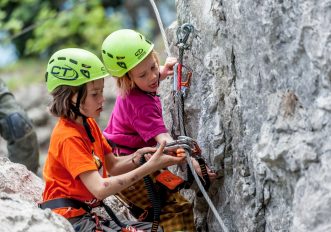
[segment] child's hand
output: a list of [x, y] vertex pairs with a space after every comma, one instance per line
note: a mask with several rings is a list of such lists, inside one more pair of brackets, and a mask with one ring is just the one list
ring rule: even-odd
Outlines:
[[[196, 160], [192, 158], [192, 160], [193, 166], [199, 176], [202, 177], [202, 174], [201, 169], [199, 164]], [[207, 173], [209, 177], [210, 181], [214, 181], [217, 177], [217, 174], [213, 171], [207, 166], [206, 169], [207, 169]]]
[[166, 147], [163, 151], [164, 154], [173, 156], [177, 157], [175, 156], [179, 157], [186, 156], [185, 150], [182, 148], [170, 148]]
[[165, 147], [165, 142], [162, 142], [159, 147], [157, 151], [153, 154], [149, 161], [149, 162], [153, 162], [155, 165], [159, 166], [159, 169], [165, 168], [166, 167], [171, 166], [175, 164], [179, 164], [185, 162], [185, 160], [186, 156], [180, 156], [182, 157], [177, 156], [165, 155], [163, 152], [163, 151]]
[[173, 57], [168, 57], [165, 62], [164, 66], [160, 66], [160, 79], [162, 80], [166, 78], [168, 76], [173, 75], [174, 71], [173, 68], [174, 66], [177, 62], [177, 58]]

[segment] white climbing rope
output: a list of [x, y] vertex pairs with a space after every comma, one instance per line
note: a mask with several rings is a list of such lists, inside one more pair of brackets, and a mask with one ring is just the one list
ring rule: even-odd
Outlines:
[[167, 55], [169, 58], [171, 55], [171, 54], [168, 43], [165, 32], [164, 28], [159, 12], [155, 3], [154, 0], [150, 0], [150, 2], [152, 6], [157, 19], [158, 24], [160, 29], [164, 44]]
[[202, 184], [193, 166], [192, 159], [191, 161], [191, 156], [188, 155], [186, 158], [192, 173], [200, 190], [208, 204], [212, 211], [214, 215], [218, 221], [222, 228], [223, 232], [228, 232], [228, 230], [220, 216], [217, 211], [214, 205], [209, 197]]

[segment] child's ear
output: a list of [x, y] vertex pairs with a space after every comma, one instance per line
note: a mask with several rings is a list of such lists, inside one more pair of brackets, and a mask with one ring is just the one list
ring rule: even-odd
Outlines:
[[71, 98], [70, 100], [72, 104], [76, 105], [78, 93], [74, 93]]
[[131, 72], [127, 72], [125, 75], [127, 76], [129, 80], [131, 80], [130, 73]]

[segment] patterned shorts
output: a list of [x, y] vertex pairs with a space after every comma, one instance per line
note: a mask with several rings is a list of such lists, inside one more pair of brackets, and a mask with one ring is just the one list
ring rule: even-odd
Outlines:
[[[162, 205], [160, 219], [160, 225], [165, 232], [182, 231], [195, 231], [193, 211], [191, 203], [186, 200], [179, 192], [172, 192], [162, 189], [161, 204]], [[147, 191], [145, 188], [144, 182], [145, 181], [141, 180], [124, 190], [120, 193], [118, 195], [121, 199], [129, 205], [133, 204], [143, 210], [147, 210], [151, 208], [151, 204], [148, 198]]]

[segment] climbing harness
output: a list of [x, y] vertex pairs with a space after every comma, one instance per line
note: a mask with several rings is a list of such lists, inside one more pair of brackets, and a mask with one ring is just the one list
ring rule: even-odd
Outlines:
[[137, 231], [134, 227], [127, 225], [126, 225], [120, 221], [116, 215], [111, 209], [111, 208], [102, 201], [96, 202], [95, 204], [91, 205], [85, 203], [81, 201], [71, 198], [56, 198], [58, 199], [54, 199], [43, 202], [38, 204], [38, 208], [42, 209], [46, 209], [48, 208], [52, 210], [54, 209], [67, 207], [71, 207], [77, 209], [83, 208], [85, 211], [92, 214], [92, 218], [95, 220], [96, 228], [95, 232], [102, 232], [103, 230], [101, 226], [101, 224], [99, 216], [94, 213], [91, 212], [93, 208], [98, 207], [103, 207], [107, 213], [118, 226], [121, 227], [121, 232], [133, 232]]
[[[147, 192], [148, 197], [153, 207], [153, 222], [151, 232], [155, 232], [157, 231], [160, 220], [161, 208], [161, 201], [160, 196], [155, 188], [155, 186], [152, 179], [148, 174], [147, 176], [143, 177]], [[146, 161], [146, 160], [143, 154], [140, 159], [140, 164], [143, 165]]]

